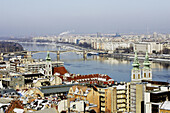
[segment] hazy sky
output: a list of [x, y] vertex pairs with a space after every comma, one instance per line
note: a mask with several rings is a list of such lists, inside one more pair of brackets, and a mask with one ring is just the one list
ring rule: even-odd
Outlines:
[[105, 33], [125, 32], [146, 33], [146, 29], [147, 25], [150, 33], [154, 31], [164, 33], [170, 33], [170, 0], [0, 0], [0, 36], [4, 35], [7, 36], [13, 35], [17, 36], [26, 35], [44, 35], [48, 34], [50, 35], [54, 34], [58, 34], [64, 31], [73, 30], [77, 33], [94, 33], [98, 32]]

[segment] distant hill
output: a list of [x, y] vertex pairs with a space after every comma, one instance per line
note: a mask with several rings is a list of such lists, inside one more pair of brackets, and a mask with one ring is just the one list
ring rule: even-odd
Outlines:
[[22, 46], [18, 43], [10, 42], [0, 42], [0, 52], [12, 52], [23, 51], [24, 50]]

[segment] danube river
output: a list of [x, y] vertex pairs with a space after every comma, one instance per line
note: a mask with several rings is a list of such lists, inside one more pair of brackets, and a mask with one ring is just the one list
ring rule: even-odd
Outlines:
[[[123, 81], [129, 82], [130, 81], [130, 77], [132, 66], [132, 61], [122, 60], [123, 59], [106, 58], [95, 56], [87, 57], [87, 60], [83, 61], [83, 56], [80, 54], [69, 52], [67, 53], [62, 53], [60, 56], [60, 60], [64, 62], [64, 65], [67, 70], [71, 73], [82, 74], [91, 74], [95, 73], [106, 74], [110, 76], [113, 79], [118, 82]], [[158, 63], [150, 62], [152, 63], [151, 65], [153, 72], [153, 80], [166, 81], [170, 81], [170, 64], [162, 63]], [[49, 50], [59, 50], [59, 48], [53, 45], [49, 45], [33, 44], [22, 44], [25, 50], [32, 51], [36, 50], [40, 51], [40, 50], [44, 51]], [[36, 53], [38, 54], [34, 54], [33, 57], [35, 59], [45, 59], [47, 53]], [[52, 53], [50, 53], [50, 58], [51, 56], [52, 60], [56, 60], [57, 59], [56, 54]], [[141, 62], [141, 68], [142, 66], [143, 61], [139, 61]], [[60, 48], [61, 51], [64, 48]]]

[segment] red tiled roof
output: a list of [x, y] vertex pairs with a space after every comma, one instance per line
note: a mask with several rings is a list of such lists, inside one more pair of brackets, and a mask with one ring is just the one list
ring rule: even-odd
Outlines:
[[55, 73], [59, 73], [60, 75], [64, 75], [65, 73], [69, 73], [68, 72], [65, 68], [64, 66], [60, 67], [54, 67], [53, 70], [53, 76]]
[[9, 113], [13, 112], [13, 109], [16, 108], [24, 109], [24, 106], [21, 101], [17, 100], [13, 100], [13, 102], [12, 100], [6, 111], [5, 112], [5, 113]]
[[[100, 84], [98, 83], [109, 84], [113, 84], [114, 82], [114, 80], [110, 79], [112, 78], [107, 75], [99, 74], [82, 75], [75, 75], [71, 74], [70, 77], [59, 76], [62, 80], [63, 81], [67, 82], [76, 81], [80, 83], [88, 83], [89, 82], [91, 84], [95, 83]], [[102, 81], [97, 78], [102, 78], [106, 80], [107, 81]], [[109, 80], [111, 81], [108, 81]]]

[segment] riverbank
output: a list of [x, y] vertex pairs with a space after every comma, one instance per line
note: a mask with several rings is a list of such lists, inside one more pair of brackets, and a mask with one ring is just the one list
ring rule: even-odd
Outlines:
[[[118, 58], [127, 60], [131, 60], [130, 61], [134, 59], [134, 53], [109, 53], [105, 54], [100, 54], [99, 56], [103, 57]], [[151, 55], [153, 54], [149, 55], [149, 60], [152, 61], [157, 62], [161, 62], [170, 63], [170, 55], [169, 54], [165, 55], [160, 54], [159, 56], [159, 54], [155, 55], [157, 54]], [[73, 47], [77, 48], [81, 49], [80, 48], [84, 50], [87, 49], [87, 50], [91, 50], [92, 49], [82, 47], [77, 45], [70, 44], [66, 44]], [[145, 54], [139, 54], [138, 57], [139, 60], [144, 60], [145, 58]]]
[[[125, 54], [121, 53], [115, 53], [111, 54], [100, 55], [101, 57], [105, 57], [118, 58], [128, 60], [133, 60], [134, 58], [134, 54], [127, 54], [123, 53]], [[166, 58], [163, 56], [153, 56], [149, 55], [149, 60], [152, 61], [157, 62], [161, 62], [170, 63], [170, 57], [167, 56]], [[138, 55], [138, 59], [140, 60], [144, 60], [145, 59], [145, 55]]]
[[24, 50], [22, 46], [18, 43], [12, 42], [8, 42], [0, 41], [0, 51], [1, 53], [6, 52], [12, 52], [23, 51]]
[[[99, 51], [100, 53], [100, 50], [96, 50], [88, 48], [87, 48], [77, 45], [69, 43], [62, 43], [62, 42], [55, 44], [57, 43], [47, 43], [49, 42], [44, 43], [46, 42], [42, 43], [38, 42], [39, 43], [35, 42], [37, 43], [33, 42], [20, 42], [18, 43], [33, 44], [38, 44], [53, 45], [58, 46], [56, 45], [60, 46], [64, 45], [68, 46], [73, 47], [76, 49], [82, 50], [93, 51]], [[128, 60], [130, 61], [134, 59], [134, 53], [108, 53], [108, 50], [106, 53], [108, 54], [100, 54], [99, 56], [103, 57], [118, 58]], [[161, 62], [170, 63], [170, 57], [169, 53], [168, 55], [157, 54], [157, 55], [155, 54], [151, 55], [153, 54], [149, 55], [149, 60], [152, 61], [157, 62]], [[145, 54], [138, 54], [138, 59], [140, 60], [144, 60], [145, 58]]]

